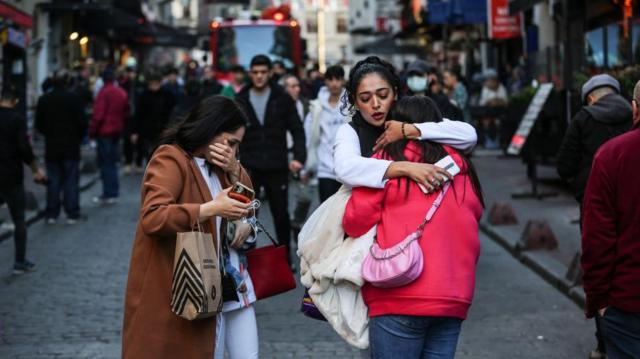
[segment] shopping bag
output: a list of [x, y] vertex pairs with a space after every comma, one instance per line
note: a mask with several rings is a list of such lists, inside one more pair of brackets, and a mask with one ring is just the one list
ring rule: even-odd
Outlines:
[[199, 226], [197, 231], [177, 233], [171, 293], [171, 310], [176, 314], [185, 319], [190, 320], [200, 319], [214, 316], [222, 310], [222, 303], [221, 275], [218, 256], [211, 234], [202, 232]]

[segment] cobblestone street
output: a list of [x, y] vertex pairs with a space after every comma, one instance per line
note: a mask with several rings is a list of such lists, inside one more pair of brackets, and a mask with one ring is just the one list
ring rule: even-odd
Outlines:
[[[13, 252], [12, 239], [0, 243], [1, 270], [0, 277], [0, 358], [119, 358], [123, 299], [130, 253], [139, 207], [139, 177], [123, 177], [121, 202], [111, 207], [98, 207], [90, 202], [91, 197], [99, 192], [100, 183], [83, 194], [83, 209], [89, 221], [73, 226], [61, 224], [47, 226], [41, 221], [29, 227], [28, 257], [37, 263], [38, 269], [35, 273], [19, 276], [10, 275]], [[593, 345], [593, 324], [587, 321], [577, 306], [487, 238], [482, 236], [483, 247], [479, 267], [475, 301], [468, 319], [464, 324], [457, 357], [464, 358], [584, 358]], [[360, 353], [347, 345], [324, 323], [306, 318], [298, 312], [302, 290], [298, 290], [260, 302], [257, 307], [262, 358], [360, 358]], [[264, 222], [271, 225], [266, 209], [262, 214]]]

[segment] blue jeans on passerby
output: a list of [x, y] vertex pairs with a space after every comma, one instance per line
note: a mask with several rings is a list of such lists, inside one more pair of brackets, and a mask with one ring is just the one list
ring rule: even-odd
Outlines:
[[601, 333], [604, 338], [606, 352], [609, 359], [634, 359], [640, 357], [640, 313], [633, 313], [624, 311], [614, 307], [609, 307], [605, 312], [604, 316], [600, 318], [600, 325]]
[[61, 204], [61, 193], [63, 198], [63, 206], [68, 219], [78, 219], [80, 215], [79, 196], [79, 160], [46, 160], [46, 167], [48, 179], [47, 190], [47, 194], [46, 217], [54, 219], [59, 216]]
[[97, 144], [98, 166], [100, 170], [101, 177], [103, 188], [102, 199], [119, 197], [119, 186], [118, 169], [117, 165], [119, 158], [118, 143], [119, 145], [119, 138], [115, 137], [99, 137], [97, 140]]
[[454, 358], [461, 326], [462, 320], [457, 318], [396, 315], [370, 317], [369, 332], [371, 358], [376, 359], [416, 358], [429, 359], [450, 359]]

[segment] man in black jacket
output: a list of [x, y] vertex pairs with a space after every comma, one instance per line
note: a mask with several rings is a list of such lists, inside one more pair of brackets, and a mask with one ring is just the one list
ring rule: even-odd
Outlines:
[[[288, 209], [288, 180], [289, 172], [296, 173], [300, 171], [306, 158], [305, 136], [302, 123], [298, 115], [294, 101], [280, 86], [270, 83], [272, 67], [270, 59], [264, 55], [257, 55], [251, 60], [250, 71], [251, 84], [243, 89], [236, 98], [248, 115], [249, 121], [243, 141], [240, 148], [240, 158], [243, 165], [249, 172], [254, 186], [258, 191], [264, 185], [270, 206], [279, 242], [289, 248], [291, 237], [290, 219]], [[293, 160], [288, 164], [288, 156], [286, 136], [287, 130], [291, 133], [293, 140]]]
[[67, 216], [67, 224], [74, 224], [80, 219], [79, 190], [79, 175], [80, 147], [87, 130], [88, 123], [85, 117], [83, 101], [79, 96], [68, 89], [70, 78], [67, 73], [58, 73], [53, 81], [53, 90], [45, 94], [38, 100], [35, 117], [35, 125], [37, 129], [45, 137], [45, 155], [46, 167], [49, 178], [47, 189], [46, 222], [51, 225], [56, 222], [60, 212], [61, 203], [60, 199], [62, 193], [64, 210]]
[[[566, 132], [557, 157], [557, 169], [560, 176], [572, 184], [575, 197], [580, 205], [581, 221], [582, 223], [582, 201], [590, 172], [594, 155], [600, 146], [612, 138], [628, 131], [632, 126], [633, 111], [631, 105], [619, 94], [620, 90], [619, 82], [609, 75], [604, 74], [593, 77], [583, 85], [581, 93], [582, 100], [586, 105], [575, 115]], [[596, 328], [597, 348], [591, 353], [591, 357], [600, 357], [605, 354], [604, 342], [601, 336], [599, 319], [596, 317]]]
[[46, 178], [43, 170], [39, 167], [28, 139], [26, 121], [14, 109], [18, 101], [18, 93], [12, 85], [5, 83], [0, 96], [0, 197], [8, 206], [14, 226], [15, 259], [13, 272], [17, 274], [35, 270], [35, 265], [26, 259], [27, 228], [25, 218], [25, 191], [23, 181], [23, 163], [28, 165], [32, 171], [34, 180], [38, 183], [44, 183]]
[[158, 74], [152, 73], [147, 76], [147, 87], [138, 97], [135, 108], [137, 109], [135, 114], [131, 142], [139, 146], [143, 152], [145, 157], [148, 157], [149, 151], [154, 149], [162, 132], [169, 124], [176, 104], [175, 97], [166, 89], [162, 85], [161, 78]]
[[628, 101], [619, 95], [620, 89], [618, 81], [609, 75], [603, 74], [593, 77], [583, 85], [581, 96], [583, 101], [586, 105], [575, 115], [568, 128], [557, 156], [557, 168], [559, 175], [573, 185], [574, 194], [578, 202], [582, 204], [582, 199], [589, 175], [594, 154], [602, 144], [612, 138], [628, 131], [632, 124], [632, 108]]

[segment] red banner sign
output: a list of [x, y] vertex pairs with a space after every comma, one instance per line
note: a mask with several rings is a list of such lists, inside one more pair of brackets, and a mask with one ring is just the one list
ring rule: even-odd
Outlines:
[[493, 39], [506, 39], [521, 37], [521, 14], [513, 16], [509, 16], [509, 0], [487, 0], [488, 4], [487, 11], [488, 9], [489, 37]]

